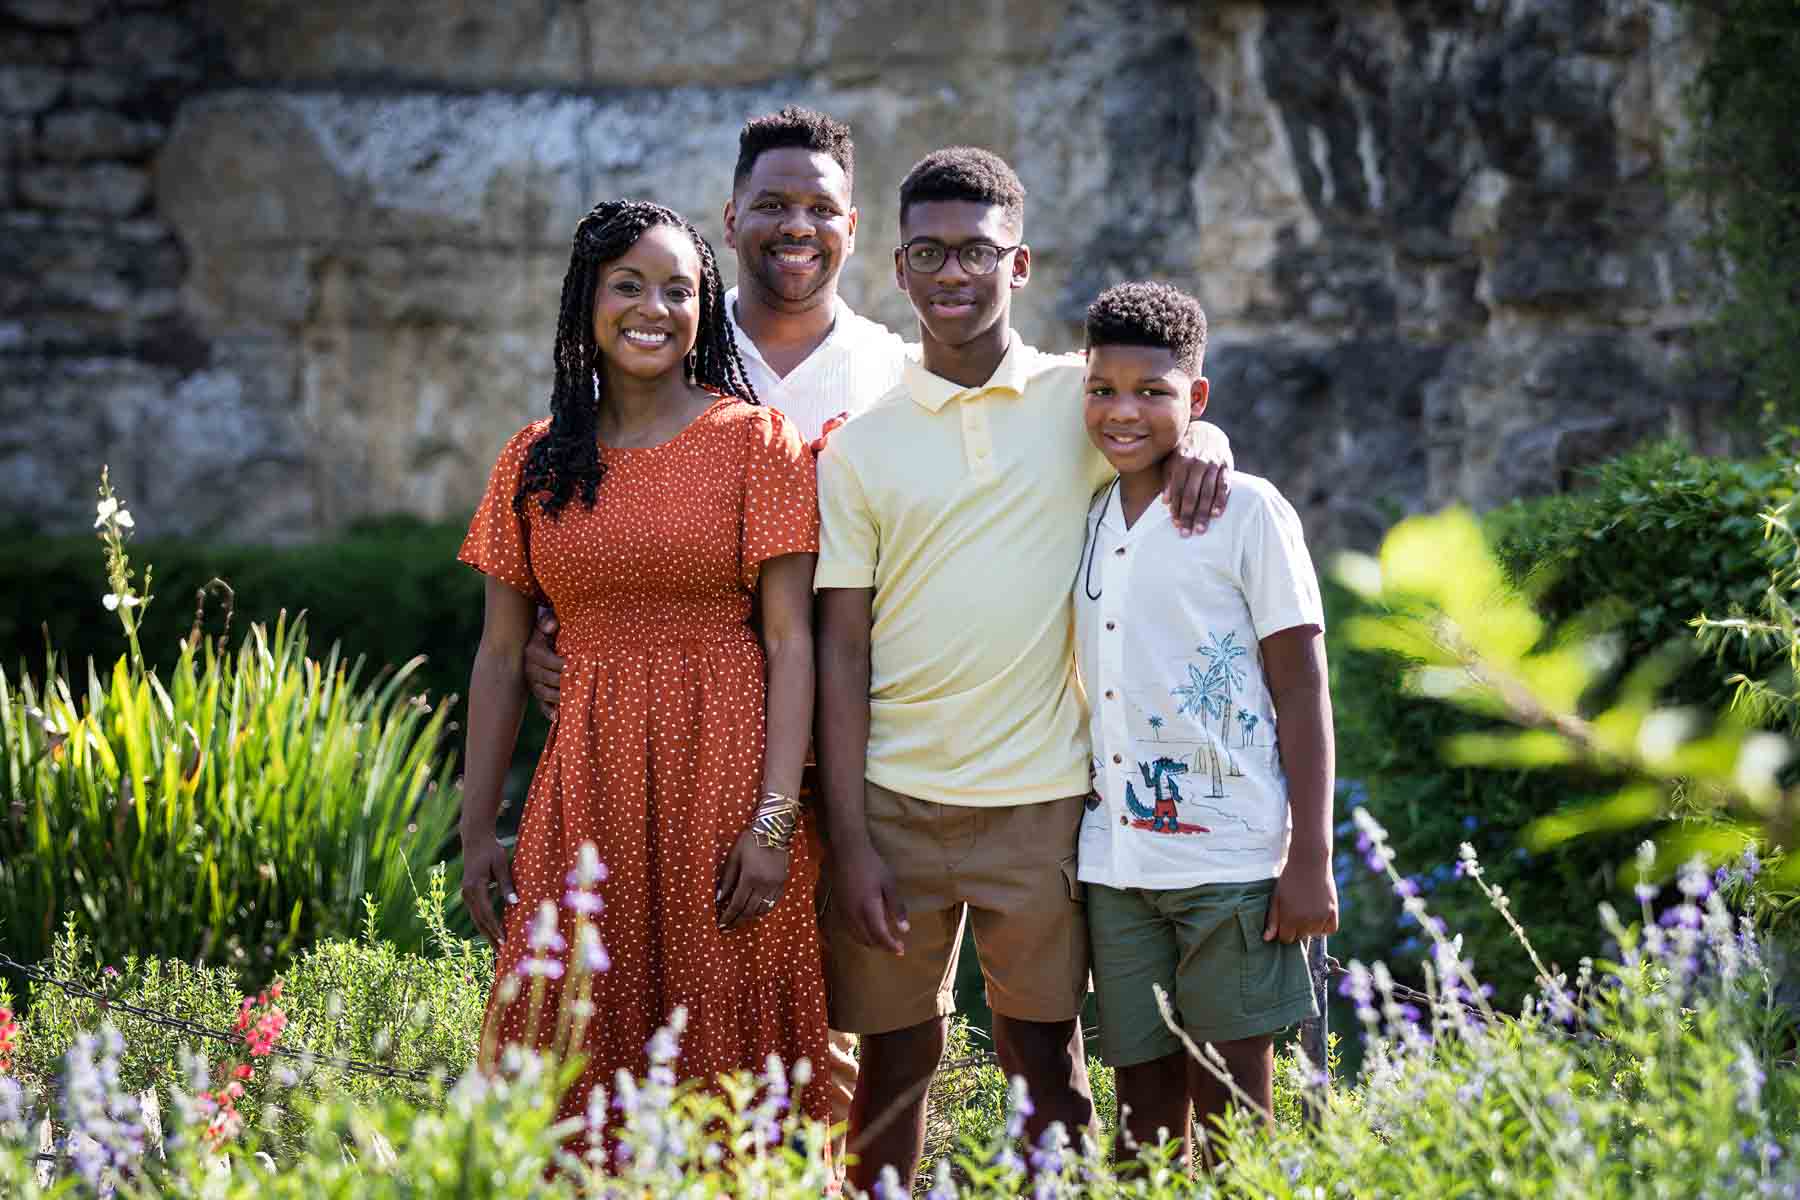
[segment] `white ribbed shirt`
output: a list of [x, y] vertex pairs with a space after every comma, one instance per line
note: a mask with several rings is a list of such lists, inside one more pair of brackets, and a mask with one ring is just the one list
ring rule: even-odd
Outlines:
[[823, 343], [783, 378], [767, 364], [751, 338], [738, 325], [735, 312], [739, 289], [733, 288], [725, 295], [729, 323], [751, 384], [760, 400], [790, 419], [806, 442], [818, 438], [830, 417], [862, 412], [901, 383], [906, 359], [919, 356], [917, 349], [883, 325], [855, 314], [841, 299], [835, 299], [834, 324]]

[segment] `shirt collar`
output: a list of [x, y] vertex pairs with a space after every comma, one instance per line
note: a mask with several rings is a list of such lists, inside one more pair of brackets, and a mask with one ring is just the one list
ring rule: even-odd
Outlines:
[[985, 383], [975, 387], [966, 387], [932, 373], [924, 367], [921, 359], [908, 358], [904, 370], [904, 381], [913, 400], [930, 412], [937, 413], [951, 400], [970, 399], [991, 392], [1003, 391], [1022, 396], [1030, 377], [1033, 352], [1023, 345], [1016, 331], [1010, 331], [1007, 351], [991, 376]]
[[[725, 295], [725, 307], [730, 328], [741, 355], [752, 359], [771, 374], [776, 375], [764, 359], [752, 338], [743, 331], [736, 318], [736, 311], [739, 289], [733, 286]], [[790, 374], [797, 372], [816, 356], [831, 348], [848, 333], [856, 316], [839, 296], [833, 298], [833, 324], [825, 339]]]

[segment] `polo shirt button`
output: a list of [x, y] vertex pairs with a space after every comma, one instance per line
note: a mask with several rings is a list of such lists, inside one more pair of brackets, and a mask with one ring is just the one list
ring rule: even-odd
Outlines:
[[1126, 549], [1123, 545], [1115, 549], [1115, 556], [1124, 556], [1126, 553]]
[[1116, 622], [1108, 620], [1105, 624], [1105, 629], [1108, 631], [1113, 631], [1116, 627]]
[[1108, 689], [1104, 694], [1104, 698], [1109, 700], [1114, 699], [1116, 694], [1114, 690]]
[[1112, 756], [1112, 760], [1115, 765], [1122, 763], [1122, 756], [1116, 753]]

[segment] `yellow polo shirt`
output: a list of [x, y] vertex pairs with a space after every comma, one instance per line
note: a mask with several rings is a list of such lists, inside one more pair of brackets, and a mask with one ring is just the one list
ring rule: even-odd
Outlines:
[[1018, 805], [1087, 793], [1090, 777], [1084, 706], [1075, 677], [1070, 590], [1082, 551], [1089, 498], [1114, 472], [1087, 438], [1082, 415], [1085, 370], [1080, 357], [1046, 355], [1022, 344], [1015, 333], [1005, 357], [985, 385], [965, 389], [908, 361], [901, 385], [832, 434], [818, 462], [822, 538], [814, 588], [874, 588], [867, 779], [904, 795], [960, 806]]

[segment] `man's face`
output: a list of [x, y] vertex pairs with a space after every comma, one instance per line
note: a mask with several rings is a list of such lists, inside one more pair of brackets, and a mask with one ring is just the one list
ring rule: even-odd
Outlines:
[[[1021, 232], [1002, 206], [966, 201], [917, 202], [906, 209], [901, 221], [902, 247], [895, 251], [896, 281], [907, 294], [928, 338], [948, 347], [963, 346], [987, 333], [1008, 316], [1011, 294], [1029, 279], [1030, 261], [1029, 248], [1018, 244]], [[958, 252], [965, 247], [981, 245], [1003, 251], [991, 272], [981, 275], [962, 262]], [[935, 270], [924, 270], [917, 261], [920, 246], [943, 251], [929, 256], [942, 262]]]
[[840, 165], [827, 154], [791, 147], [765, 151], [756, 159], [747, 178], [735, 191], [725, 210], [725, 240], [738, 256], [740, 285], [777, 309], [798, 312], [832, 300], [844, 261], [853, 252], [857, 213], [851, 204], [850, 182]]

